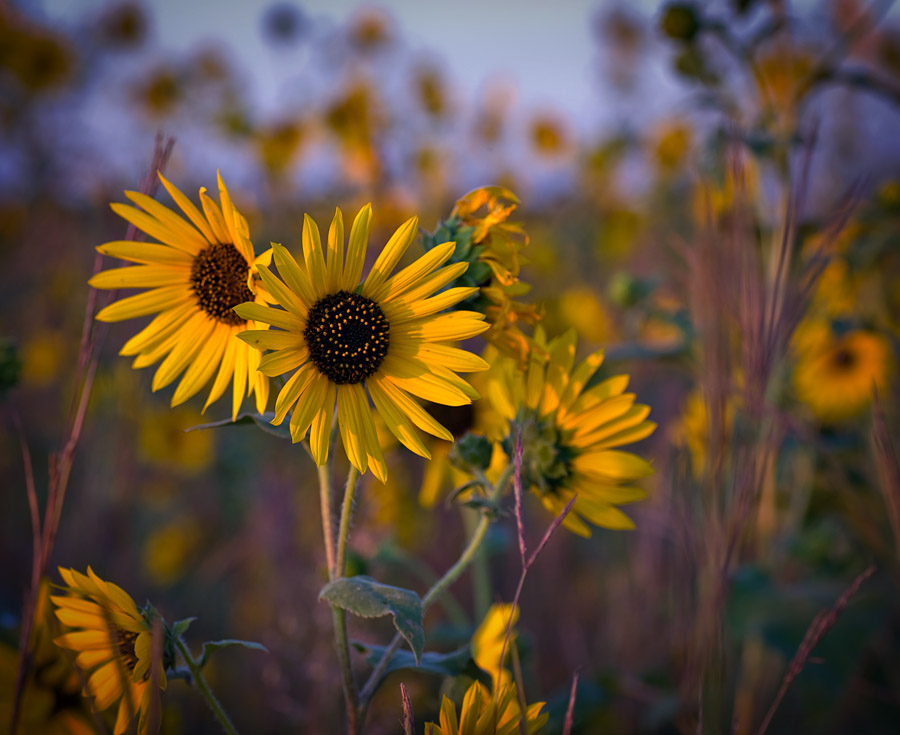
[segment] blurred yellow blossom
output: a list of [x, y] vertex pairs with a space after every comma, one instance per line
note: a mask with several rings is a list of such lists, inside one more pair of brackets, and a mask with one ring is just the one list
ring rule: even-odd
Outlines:
[[844, 421], [856, 417], [869, 406], [876, 386], [882, 392], [886, 389], [888, 376], [892, 371], [894, 360], [889, 341], [879, 333], [863, 329], [856, 329], [837, 335], [828, 322], [816, 320], [802, 324], [795, 334], [794, 347], [797, 356], [792, 380], [798, 398], [809, 406], [816, 418], [827, 423]]

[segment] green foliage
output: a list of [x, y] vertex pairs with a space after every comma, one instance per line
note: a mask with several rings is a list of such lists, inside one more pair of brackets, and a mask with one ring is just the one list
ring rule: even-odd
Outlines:
[[269, 653], [268, 649], [262, 644], [257, 642], [235, 639], [223, 639], [215, 641], [207, 641], [203, 643], [202, 652], [201, 656], [198, 662], [199, 667], [203, 668], [208, 662], [213, 653], [224, 648], [238, 646], [249, 649], [261, 651]]
[[243, 425], [254, 425], [266, 433], [282, 438], [291, 439], [290, 429], [288, 424], [284, 424], [277, 426], [271, 424], [271, 421], [274, 417], [274, 412], [267, 412], [261, 415], [256, 413], [248, 412], [244, 412], [239, 414], [235, 420], [226, 419], [190, 427], [185, 431], [192, 431]]
[[319, 598], [358, 616], [367, 618], [380, 617], [390, 614], [397, 630], [409, 645], [417, 662], [421, 658], [424, 646], [423, 613], [421, 601], [418, 595], [413, 591], [380, 583], [368, 576], [356, 576], [334, 580], [326, 585], [319, 594]]

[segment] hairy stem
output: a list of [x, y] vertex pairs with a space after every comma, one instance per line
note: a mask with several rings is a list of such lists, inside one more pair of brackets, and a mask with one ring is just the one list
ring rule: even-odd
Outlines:
[[192, 656], [188, 647], [182, 637], [178, 636], [176, 640], [176, 644], [192, 675], [192, 680], [204, 698], [225, 733], [229, 735], [238, 735], [238, 732], [207, 683], [198, 662]]

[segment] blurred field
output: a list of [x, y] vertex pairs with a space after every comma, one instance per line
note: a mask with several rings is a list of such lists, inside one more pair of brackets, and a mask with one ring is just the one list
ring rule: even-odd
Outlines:
[[[596, 380], [625, 373], [659, 428], [631, 450], [652, 461], [647, 500], [627, 506], [635, 531], [596, 529], [588, 540], [560, 529], [543, 551], [523, 587], [517, 645], [529, 702], [547, 701], [548, 733], [562, 733], [573, 673], [580, 676], [572, 733], [847, 733], [897, 733], [900, 714], [900, 494], [897, 363], [900, 329], [900, 22], [887, 3], [849, 0], [809, 3], [725, 1], [663, 4], [649, 12], [601, 2], [589, 18], [572, 17], [572, 33], [592, 35], [598, 98], [614, 112], [601, 127], [554, 108], [522, 106], [514, 86], [454, 79], [444, 59], [467, 48], [430, 48], [426, 59], [406, 40], [403, 11], [364, 6], [338, 20], [285, 3], [260, 7], [256, 27], [235, 30], [231, 46], [208, 44], [174, 55], [155, 32], [153, 3], [109, 3], [63, 23], [25, 2], [0, 10], [0, 392], [0, 551], [0, 721], [9, 721], [24, 596], [31, 585], [32, 539], [18, 424], [32, 456], [39, 499], [45, 498], [50, 459], [68, 437], [85, 311], [97, 244], [124, 238], [125, 224], [108, 209], [145, 176], [158, 130], [177, 139], [165, 175], [192, 198], [202, 185], [214, 190], [219, 168], [260, 249], [271, 240], [299, 251], [303, 213], [327, 224], [337, 205], [350, 214], [371, 201], [375, 215], [370, 243], [381, 245], [413, 213], [431, 234], [469, 189], [497, 183], [521, 199], [514, 217], [529, 235], [521, 277], [549, 335], [576, 329], [580, 356], [604, 346], [607, 357]], [[96, 571], [173, 620], [196, 615], [190, 640], [238, 638], [262, 642], [270, 654], [236, 648], [220, 652], [207, 670], [210, 683], [243, 733], [341, 732], [342, 704], [328, 608], [316, 598], [326, 579], [315, 470], [300, 447], [246, 425], [186, 433], [188, 427], [229, 417], [221, 402], [202, 414], [200, 398], [170, 409], [171, 388], [151, 393], [152, 370], [135, 370], [117, 352], [138, 328], [128, 322], [112, 325], [105, 338], [48, 573], [57, 584], [56, 565]], [[456, 560], [476, 513], [447, 499], [454, 484], [438, 449], [430, 466], [384, 434], [389, 483], [364, 476], [351, 541], [352, 572], [422, 591]], [[426, 617], [426, 649], [446, 651], [466, 643], [492, 602], [512, 600], [520, 570], [511, 496], [486, 543], [488, 588], [467, 574]], [[402, 680], [410, 692], [417, 732], [438, 716], [442, 693], [461, 698], [462, 682], [405, 670], [390, 676], [372, 703], [366, 733], [400, 732]], [[243, 34], [254, 34], [298, 69], [282, 110], [264, 115], [255, 110], [251, 70], [233, 53]], [[218, 732], [202, 701], [183, 682], [171, 680], [164, 700], [161, 733]], [[40, 666], [29, 681], [21, 732], [75, 732], [45, 729], [48, 715], [81, 702], [42, 680]], [[769, 722], [767, 716], [811, 625], [873, 564], [874, 571], [824, 626], [820, 642], [795, 670]], [[350, 638], [384, 646], [394, 633], [389, 619], [350, 619]], [[526, 493], [524, 531], [533, 549], [552, 518]], [[433, 414], [460, 436], [473, 424], [472, 412], [435, 406]], [[643, 115], [642, 101], [658, 93], [673, 97], [665, 115]], [[515, 35], [517, 8], [509, 3], [509, 22], [495, 33]]]

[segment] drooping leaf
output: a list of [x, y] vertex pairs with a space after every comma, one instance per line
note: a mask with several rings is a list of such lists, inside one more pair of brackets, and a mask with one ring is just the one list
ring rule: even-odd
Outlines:
[[201, 657], [198, 665], [202, 668], [207, 664], [211, 655], [222, 648], [237, 646], [268, 653], [268, 649], [264, 645], [257, 642], [234, 639], [223, 639], [221, 640], [204, 642]]
[[[425, 652], [420, 655], [418, 663], [411, 652], [404, 650], [395, 651], [384, 671], [385, 675], [400, 669], [413, 669], [441, 676], [455, 677], [464, 673], [473, 674], [480, 672], [472, 661], [470, 647], [468, 645], [446, 653], [430, 652]], [[374, 667], [379, 663], [387, 650], [387, 646], [376, 646], [354, 641], [353, 644], [357, 651], [364, 655], [368, 663]]]
[[395, 627], [411, 648], [416, 660], [420, 659], [424, 647], [423, 612], [420, 597], [413, 591], [380, 583], [368, 576], [359, 576], [337, 579], [325, 586], [318, 597], [357, 616], [369, 618], [382, 617], [391, 613]]
[[185, 430], [188, 431], [200, 430], [231, 426], [246, 425], [255, 425], [265, 432], [281, 438], [291, 439], [289, 424], [284, 424], [277, 426], [270, 423], [274, 416], [274, 412], [267, 412], [261, 415], [253, 413], [247, 412], [239, 414], [235, 420], [227, 419], [194, 426]]

